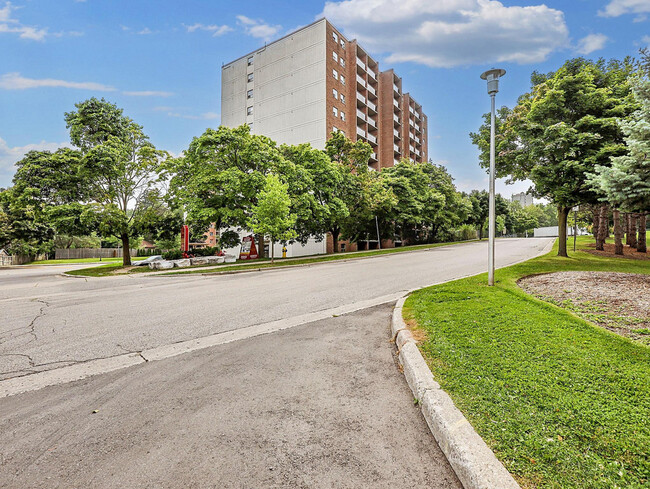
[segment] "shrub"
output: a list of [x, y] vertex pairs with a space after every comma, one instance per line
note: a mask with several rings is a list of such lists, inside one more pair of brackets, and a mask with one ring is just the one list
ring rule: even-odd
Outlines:
[[182, 258], [183, 254], [180, 250], [171, 250], [162, 254], [163, 259], [168, 260], [174, 260]]

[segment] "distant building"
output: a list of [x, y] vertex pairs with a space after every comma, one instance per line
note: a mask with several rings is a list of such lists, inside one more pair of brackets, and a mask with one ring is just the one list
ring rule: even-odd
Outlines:
[[533, 196], [527, 193], [523, 192], [520, 193], [511, 195], [511, 201], [514, 202], [519, 202], [522, 207], [524, 207], [535, 204], [534, 203], [534, 201]]

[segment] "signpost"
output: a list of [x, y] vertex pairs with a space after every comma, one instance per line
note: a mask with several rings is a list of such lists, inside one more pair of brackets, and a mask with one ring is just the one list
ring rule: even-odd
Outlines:
[[259, 255], [256, 248], [254, 236], [250, 235], [243, 238], [242, 241], [239, 260], [248, 260], [257, 259]]
[[181, 251], [186, 254], [189, 250], [189, 226], [187, 225], [183, 225], [181, 229]]

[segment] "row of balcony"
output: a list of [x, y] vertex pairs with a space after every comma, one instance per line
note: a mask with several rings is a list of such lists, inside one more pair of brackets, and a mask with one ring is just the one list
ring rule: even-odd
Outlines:
[[356, 59], [357, 65], [367, 72], [372, 78], [376, 80], [376, 73], [365, 64], [361, 59], [357, 57]]
[[357, 109], [357, 117], [364, 121], [368, 122], [370, 124], [374, 127], [376, 128], [377, 127], [376, 120], [370, 117], [371, 116], [366, 116], [361, 110]]
[[357, 126], [356, 131], [357, 131], [357, 135], [360, 136], [365, 139], [374, 144], [376, 144], [377, 140], [377, 138], [371, 134], [362, 129]]

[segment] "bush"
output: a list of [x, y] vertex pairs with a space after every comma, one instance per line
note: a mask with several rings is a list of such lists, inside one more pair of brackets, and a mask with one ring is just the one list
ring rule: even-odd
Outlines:
[[175, 260], [180, 259], [183, 257], [183, 253], [179, 250], [171, 250], [162, 254], [163, 259], [168, 260]]
[[222, 233], [219, 239], [219, 243], [222, 248], [232, 248], [238, 246], [240, 243], [239, 235], [236, 231], [229, 230]]
[[465, 224], [458, 228], [454, 232], [454, 238], [459, 241], [477, 239], [477, 231], [475, 227], [469, 224]]

